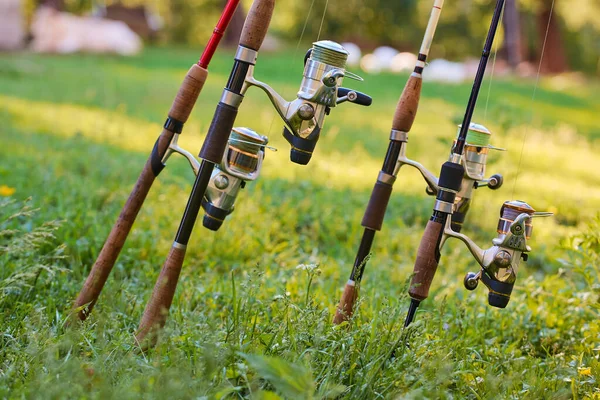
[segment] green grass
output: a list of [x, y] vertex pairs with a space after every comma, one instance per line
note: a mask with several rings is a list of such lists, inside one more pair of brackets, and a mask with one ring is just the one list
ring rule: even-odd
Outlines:
[[[530, 261], [522, 264], [512, 301], [506, 310], [489, 309], [482, 287], [472, 294], [461, 287], [464, 273], [477, 269], [467, 250], [458, 242], [447, 243], [430, 298], [424, 303], [411, 330], [401, 331], [407, 305], [406, 288], [418, 244], [433, 203], [416, 171], [401, 170], [382, 232], [377, 236], [362, 288], [360, 306], [349, 326], [332, 327], [331, 320], [361, 235], [360, 220], [385, 153], [392, 114], [406, 76], [366, 76], [365, 83], [345, 82], [375, 97], [370, 109], [347, 104], [332, 110], [310, 166], [302, 167], [288, 162], [289, 146], [281, 136], [281, 124], [261, 91], [249, 92], [236, 123], [265, 134], [279, 151], [268, 153], [261, 178], [242, 192], [235, 211], [216, 235], [198, 226], [192, 240], [165, 334], [157, 349], [142, 355], [132, 337], [181, 217], [193, 178], [185, 160], [173, 158], [154, 186], [91, 318], [83, 326], [64, 327], [70, 309], [152, 146], [181, 79], [199, 52], [180, 49], [148, 49], [139, 57], [5, 55], [0, 57], [0, 187], [6, 196], [0, 200], [0, 398], [278, 398], [555, 398], [600, 398], [599, 221], [594, 219], [600, 205], [599, 82], [566, 86], [559, 78], [543, 79], [532, 105], [533, 81], [493, 79], [488, 104], [486, 81], [475, 119], [494, 131], [493, 144], [509, 151], [492, 155], [487, 174], [504, 173], [505, 185], [498, 193], [483, 189], [477, 195], [465, 228], [482, 246], [491, 246], [500, 205], [513, 197], [526, 200], [537, 209], [555, 211], [553, 219], [536, 220]], [[407, 154], [436, 172], [446, 156], [471, 86], [426, 83]], [[209, 79], [179, 143], [194, 153], [199, 149], [229, 71], [230, 50], [216, 56]], [[289, 98], [294, 97], [301, 75], [301, 56], [262, 54], [255, 74]]]

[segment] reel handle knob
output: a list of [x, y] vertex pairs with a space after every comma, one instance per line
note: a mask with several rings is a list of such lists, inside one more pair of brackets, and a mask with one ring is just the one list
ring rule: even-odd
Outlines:
[[495, 174], [490, 177], [489, 181], [488, 186], [491, 190], [496, 190], [502, 187], [503, 183], [503, 176], [499, 174]]
[[337, 95], [340, 99], [342, 97], [347, 97], [349, 102], [359, 105], [364, 106], [370, 106], [372, 103], [372, 98], [366, 94], [348, 88], [340, 87], [337, 91]]
[[476, 289], [478, 285], [479, 281], [479, 274], [471, 272], [470, 272], [466, 274], [466, 275], [463, 282], [466, 289], [470, 291], [472, 291]]

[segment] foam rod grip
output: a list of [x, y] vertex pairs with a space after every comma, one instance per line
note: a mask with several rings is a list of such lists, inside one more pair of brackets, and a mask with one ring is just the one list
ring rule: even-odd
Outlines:
[[141, 344], [143, 348], [152, 347], [156, 342], [157, 334], [165, 325], [169, 310], [172, 303], [185, 256], [185, 249], [180, 248], [173, 246], [170, 251], [152, 293], [151, 298], [146, 307], [136, 336], [137, 341]]
[[237, 109], [222, 103], [219, 103], [216, 110], [210, 127], [199, 155], [203, 159], [213, 163], [214, 164], [218, 164], [222, 161], [223, 155], [227, 146], [227, 143], [237, 115]]
[[[77, 314], [80, 320], [85, 320], [92, 310], [113, 268], [141, 208], [156, 177], [152, 169], [151, 156], [147, 161], [115, 224], [112, 229], [86, 280], [82, 289], [74, 304], [74, 308], [80, 309]], [[174, 136], [173, 132], [163, 129], [157, 144], [159, 154], [164, 154]]]
[[354, 305], [356, 301], [358, 292], [357, 292], [355, 284], [346, 283], [346, 285], [338, 306], [336, 309], [336, 313], [334, 318], [333, 323], [337, 325], [341, 323], [350, 319], [353, 313]]
[[393, 186], [377, 181], [375, 185], [362, 221], [362, 226], [369, 229], [379, 231], [381, 230], [387, 208], [392, 192]]
[[189, 116], [206, 81], [209, 72], [195, 63], [190, 69], [184, 79], [174, 100], [168, 115], [172, 118], [184, 123], [188, 120]]
[[417, 113], [421, 93], [422, 83], [422, 78], [413, 74], [409, 78], [399, 99], [393, 120], [392, 129], [405, 132], [409, 132], [411, 129]]
[[257, 51], [260, 49], [267, 32], [272, 16], [275, 5], [275, 0], [255, 0], [252, 5], [249, 11], [241, 34], [240, 45]]
[[414, 268], [412, 281], [409, 290], [409, 295], [414, 299], [422, 301], [428, 297], [430, 287], [437, 269], [439, 261], [439, 245], [443, 231], [443, 224], [439, 222], [429, 221], [427, 225], [418, 250]]

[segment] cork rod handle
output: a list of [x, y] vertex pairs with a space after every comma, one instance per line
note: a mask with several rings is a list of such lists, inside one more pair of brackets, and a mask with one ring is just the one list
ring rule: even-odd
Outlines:
[[422, 239], [418, 249], [413, 273], [414, 273], [409, 290], [409, 295], [414, 299], [421, 301], [427, 298], [429, 294], [429, 290], [437, 269], [439, 261], [439, 246], [443, 232], [443, 224], [439, 222], [429, 221], [427, 225]]
[[208, 71], [196, 64], [194, 64], [187, 73], [180, 87], [169, 112], [169, 117], [176, 119], [181, 122], [186, 123], [193, 109], [201, 91], [208, 77]]
[[348, 282], [346, 285], [338, 306], [336, 309], [336, 313], [334, 318], [333, 323], [337, 325], [345, 321], [349, 320], [352, 316], [355, 304], [358, 294], [356, 286], [353, 282]]
[[381, 231], [386, 211], [392, 194], [393, 186], [382, 182], [376, 182], [374, 187], [362, 221], [362, 226], [376, 231]]
[[263, 42], [267, 32], [272, 16], [275, 5], [275, 0], [255, 0], [252, 5], [249, 11], [241, 34], [240, 45], [251, 49], [257, 51], [259, 50]]
[[164, 327], [168, 314], [171, 305], [174, 297], [186, 252], [185, 248], [177, 247], [174, 245], [171, 249], [154, 288], [150, 300], [147, 305], [142, 318], [140, 325], [136, 334], [136, 339], [145, 348], [155, 345], [157, 332]]
[[408, 132], [410, 131], [414, 122], [418, 109], [422, 86], [422, 79], [420, 74], [413, 73], [409, 78], [404, 88], [397, 105], [392, 124], [392, 129], [399, 131]]

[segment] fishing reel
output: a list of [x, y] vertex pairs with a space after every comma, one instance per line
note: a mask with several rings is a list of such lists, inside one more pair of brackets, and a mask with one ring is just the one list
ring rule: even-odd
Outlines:
[[205, 214], [203, 220], [203, 226], [210, 230], [217, 231], [223, 223], [226, 217], [234, 211], [235, 203], [240, 190], [244, 188], [247, 182], [256, 180], [260, 173], [265, 155], [265, 150], [269, 138], [260, 135], [248, 128], [233, 128], [221, 163], [215, 166], [208, 185], [202, 204]]
[[481, 267], [478, 273], [468, 273], [463, 280], [465, 288], [472, 291], [477, 288], [479, 280], [489, 289], [488, 302], [492, 307], [505, 308], [509, 301], [516, 279], [521, 259], [526, 262], [531, 248], [526, 244], [531, 236], [533, 227], [532, 220], [537, 217], [546, 217], [554, 215], [548, 212], [537, 212], [527, 203], [520, 201], [506, 201], [500, 211], [500, 217], [497, 231], [499, 236], [492, 240], [493, 246], [485, 250], [481, 249], [477, 244], [468, 237], [453, 230], [448, 221], [444, 231], [445, 236], [459, 239], [465, 244]]
[[[503, 177], [499, 174], [495, 174], [488, 178], [485, 178], [487, 159], [489, 150], [504, 150], [490, 145], [491, 133], [487, 128], [479, 124], [470, 123], [467, 135], [466, 143], [461, 161], [465, 171], [462, 182], [461, 189], [456, 196], [453, 208], [452, 221], [452, 229], [456, 232], [460, 232], [467, 213], [470, 207], [473, 190], [482, 187], [487, 187], [493, 190], [499, 189], [503, 183]], [[414, 167], [421, 173], [427, 184], [426, 192], [430, 195], [437, 195], [438, 189], [438, 178], [429, 171], [421, 164], [406, 157], [406, 146], [403, 146], [402, 150], [398, 159], [394, 176], [403, 165], [408, 165]], [[459, 133], [462, 126], [463, 125], [459, 125]]]
[[287, 101], [268, 85], [255, 79], [253, 75], [253, 66], [248, 73], [242, 95], [251, 86], [256, 86], [264, 90], [285, 124], [283, 135], [292, 147], [290, 155], [291, 161], [298, 164], [305, 165], [309, 162], [320, 136], [325, 117], [334, 106], [347, 101], [368, 107], [372, 103], [372, 99], [367, 95], [356, 91], [341, 87], [342, 82], [344, 77], [362, 81], [360, 77], [345, 70], [348, 53], [340, 44], [330, 41], [320, 41], [313, 44], [305, 58], [305, 67], [300, 89], [295, 100]]

